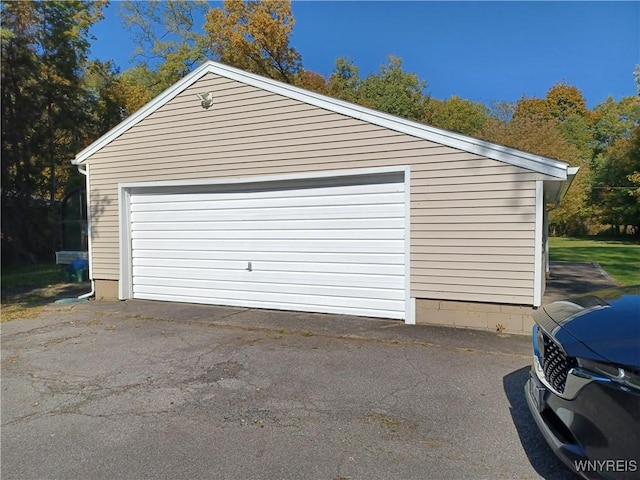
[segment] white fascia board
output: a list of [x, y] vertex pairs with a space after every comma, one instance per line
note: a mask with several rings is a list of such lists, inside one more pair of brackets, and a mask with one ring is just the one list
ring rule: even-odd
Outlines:
[[411, 325], [415, 325], [416, 321], [415, 314], [415, 299], [411, 295], [411, 192], [410, 188], [411, 180], [411, 175], [410, 166], [406, 165], [404, 169], [405, 195], [404, 204], [405, 202], [405, 244], [404, 248], [405, 252], [405, 283], [404, 287], [405, 291], [405, 323]]
[[118, 190], [119, 226], [119, 250], [120, 254], [119, 269], [119, 299], [122, 300], [133, 298], [132, 272], [132, 251], [130, 221], [130, 191], [121, 185], [119, 185]]
[[150, 102], [137, 112], [78, 154], [72, 163], [79, 164], [85, 161], [88, 157], [135, 125], [208, 73], [212, 73], [296, 100], [386, 128], [444, 145], [517, 166], [563, 180], [567, 178], [568, 164], [557, 160], [532, 154], [426, 125], [329, 97], [268, 78], [259, 76], [233, 67], [210, 61], [205, 63]]

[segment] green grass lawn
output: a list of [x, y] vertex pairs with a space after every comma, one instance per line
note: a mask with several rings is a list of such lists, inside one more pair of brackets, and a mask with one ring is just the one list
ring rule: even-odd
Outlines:
[[88, 284], [72, 284], [65, 280], [60, 265], [52, 264], [45, 264], [41, 265], [33, 265], [11, 269], [3, 268], [1, 275], [1, 304], [0, 321], [7, 321], [17, 319], [33, 318], [41, 312], [44, 306], [50, 303], [60, 296], [76, 297], [81, 293], [88, 291]]
[[636, 240], [609, 239], [596, 237], [572, 238], [556, 237], [549, 237], [549, 251], [550, 261], [585, 262], [596, 262], [612, 277], [622, 285], [633, 285], [640, 284], [640, 243]]
[[41, 287], [62, 282], [61, 266], [52, 263], [52, 264], [33, 265], [14, 268], [2, 268], [1, 280], [2, 289], [11, 289], [17, 287], [24, 287], [28, 286]]

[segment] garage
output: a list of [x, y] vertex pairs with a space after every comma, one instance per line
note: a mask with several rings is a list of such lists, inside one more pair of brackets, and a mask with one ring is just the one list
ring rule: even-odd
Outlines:
[[130, 251], [124, 266], [129, 278], [127, 298], [213, 304], [405, 319], [407, 308], [406, 282], [408, 265], [406, 243], [408, 228], [404, 171], [385, 173], [244, 183], [136, 185], [122, 187], [127, 209], [127, 225], [122, 231], [130, 232]]
[[[214, 62], [206, 62], [77, 154], [73, 162], [86, 177], [88, 220], [89, 272], [96, 299], [143, 299], [401, 319], [406, 323], [449, 325], [513, 332], [531, 332], [531, 312], [540, 306], [545, 287], [547, 222], [546, 209], [557, 207], [577, 170], [566, 163], [393, 116]], [[212, 101], [203, 105], [203, 95]]]

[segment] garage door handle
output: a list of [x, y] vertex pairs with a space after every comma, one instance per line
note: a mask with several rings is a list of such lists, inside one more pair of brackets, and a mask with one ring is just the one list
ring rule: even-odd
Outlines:
[[248, 262], [248, 265], [246, 269], [248, 271], [252, 271], [252, 263], [250, 262]]

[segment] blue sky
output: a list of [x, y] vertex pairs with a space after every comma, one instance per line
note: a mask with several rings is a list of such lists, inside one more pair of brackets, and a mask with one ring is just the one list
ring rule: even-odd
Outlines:
[[[454, 95], [490, 105], [493, 101], [514, 101], [524, 95], [542, 97], [554, 83], [563, 81], [580, 88], [591, 108], [611, 95], [616, 99], [637, 93], [633, 72], [635, 65], [640, 63], [640, 2], [472, 2], [454, 1], [442, 2], [420, 1], [298, 1], [293, 2], [295, 25], [290, 44], [301, 53], [304, 67], [328, 77], [338, 57], [348, 57], [359, 67], [361, 76], [377, 71], [390, 53], [402, 58], [405, 71], [416, 73], [427, 85], [426, 92], [442, 100]], [[134, 46], [117, 13], [117, 2], [112, 2], [105, 12], [107, 17], [91, 30], [98, 39], [92, 43], [92, 57], [112, 61], [123, 71], [131, 66], [130, 59]]]

